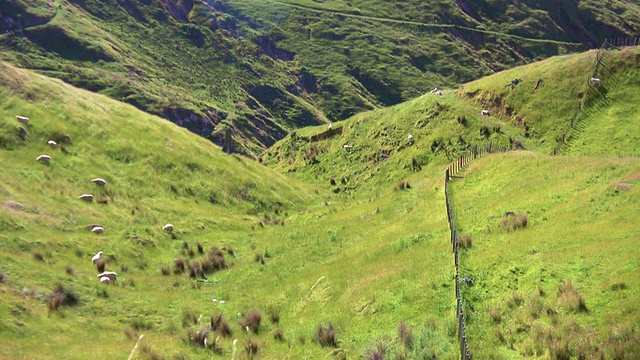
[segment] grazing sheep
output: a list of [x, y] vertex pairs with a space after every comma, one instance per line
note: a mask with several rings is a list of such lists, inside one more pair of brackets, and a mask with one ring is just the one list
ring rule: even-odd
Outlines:
[[102, 257], [103, 253], [102, 251], [99, 251], [97, 254], [92, 257], [92, 261], [94, 264]]
[[100, 226], [95, 226], [91, 229], [91, 233], [92, 232], [99, 235], [103, 233], [104, 232], [104, 228]]
[[412, 134], [408, 134], [408, 140], [411, 142], [413, 142], [414, 139]]
[[77, 198], [88, 202], [92, 202], [94, 197], [93, 195], [87, 194], [82, 194]]
[[96, 178], [91, 180], [92, 182], [100, 186], [104, 186], [106, 185], [106, 181], [104, 179], [100, 178]]
[[164, 228], [161, 228], [169, 233], [173, 233], [172, 232], [174, 228], [175, 227], [171, 224], [169, 223], [162, 227]]
[[346, 144], [344, 145], [343, 146], [344, 150], [350, 151], [349, 150], [353, 149], [353, 146], [351, 145]]
[[601, 85], [601, 79], [597, 78], [591, 78], [590, 81], [591, 84], [595, 86], [597, 86]]
[[96, 276], [99, 278], [106, 277], [110, 279], [110, 281], [116, 282], [117, 278], [117, 274], [114, 272], [110, 271], [106, 271], [99, 274]]
[[58, 144], [53, 140], [50, 140], [46, 143], [52, 147], [50, 148], [56, 148]]
[[28, 125], [29, 119], [28, 117], [21, 116], [17, 115], [19, 116], [16, 116], [16, 119], [21, 122], [25, 124], [26, 125]]
[[331, 130], [332, 128], [332, 123], [329, 123], [328, 125], [328, 129]]
[[429, 92], [432, 93], [436, 93], [440, 91], [441, 90], [437, 87], [434, 88], [434, 89]]
[[435, 94], [438, 96], [442, 96], [443, 95], [442, 91], [438, 90]]
[[482, 110], [481, 113], [483, 116], [489, 116], [490, 114], [488, 110]]
[[51, 158], [49, 155], [41, 155], [37, 157], [36, 160], [42, 163], [49, 164], [50, 164]]
[[109, 277], [105, 276], [99, 278], [100, 282], [101, 283], [106, 284], [110, 284], [111, 280]]

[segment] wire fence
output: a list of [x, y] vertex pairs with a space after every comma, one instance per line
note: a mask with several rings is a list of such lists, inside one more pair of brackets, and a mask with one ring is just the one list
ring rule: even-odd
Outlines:
[[610, 55], [610, 50], [625, 47], [640, 46], [640, 37], [630, 37], [628, 38], [606, 38], [596, 53], [594, 65], [587, 79], [584, 92], [579, 102], [576, 110], [567, 128], [564, 132], [559, 140], [557, 145], [552, 152], [552, 155], [557, 155], [562, 151], [568, 140], [572, 137], [575, 132], [577, 123], [585, 108], [593, 104], [602, 94], [601, 88], [607, 79], [604, 75], [606, 71], [607, 61]]
[[461, 282], [459, 268], [459, 258], [458, 235], [455, 225], [449, 192], [449, 184], [452, 178], [461, 177], [457, 174], [471, 161], [487, 154], [507, 151], [511, 149], [505, 146], [488, 143], [490, 144], [477, 145], [473, 146], [462, 154], [453, 162], [449, 166], [445, 171], [445, 196], [448, 220], [450, 229], [452, 250], [454, 254], [455, 272], [456, 313], [458, 322], [458, 335], [461, 357], [462, 360], [471, 360], [471, 355], [468, 343], [466, 329], [466, 320], [463, 306], [464, 302], [460, 289]]

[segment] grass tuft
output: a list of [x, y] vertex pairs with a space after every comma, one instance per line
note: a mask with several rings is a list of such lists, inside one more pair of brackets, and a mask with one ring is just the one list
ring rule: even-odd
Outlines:
[[275, 325], [279, 324], [280, 320], [280, 311], [278, 307], [272, 306], [267, 309], [267, 312], [270, 322]]
[[413, 334], [411, 329], [405, 322], [401, 322], [398, 327], [397, 331], [398, 337], [403, 344], [408, 348], [411, 348], [413, 344]]
[[44, 258], [42, 254], [38, 251], [32, 251], [32, 253], [31, 253], [34, 258], [35, 259], [39, 261], [44, 262]]
[[279, 341], [283, 341], [284, 339], [284, 333], [282, 328], [278, 327], [274, 330], [273, 336], [275, 340]]
[[468, 249], [472, 247], [472, 238], [470, 234], [458, 234], [458, 246], [463, 249]]
[[252, 339], [246, 339], [244, 343], [244, 348], [246, 353], [251, 357], [257, 355], [260, 348], [260, 345], [256, 340]]
[[335, 330], [332, 324], [330, 323], [327, 325], [319, 324], [314, 335], [314, 340], [319, 343], [323, 347], [337, 347], [336, 337]]
[[60, 306], [74, 306], [79, 304], [80, 298], [78, 294], [66, 288], [61, 284], [57, 284], [54, 289], [53, 293], [47, 298], [47, 306], [50, 311], [54, 311], [58, 310]]
[[262, 320], [262, 316], [260, 312], [256, 309], [252, 309], [247, 313], [239, 324], [241, 328], [255, 334], [258, 334], [260, 326]]
[[583, 297], [573, 285], [571, 279], [567, 279], [567, 281], [560, 286], [558, 294], [558, 299], [560, 306], [566, 309], [570, 312], [577, 313], [584, 313], [588, 312], [587, 306], [585, 301]]

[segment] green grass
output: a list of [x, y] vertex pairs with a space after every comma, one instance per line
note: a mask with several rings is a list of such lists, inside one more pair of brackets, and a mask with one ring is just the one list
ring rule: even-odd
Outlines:
[[[637, 157], [624, 159], [601, 157], [553, 157], [525, 152], [518, 152], [483, 159], [470, 164], [463, 180], [455, 180], [451, 187], [456, 225], [459, 231], [473, 235], [473, 247], [461, 254], [461, 275], [474, 279], [474, 287], [462, 287], [469, 319], [467, 329], [470, 347], [478, 358], [556, 358], [553, 352], [566, 345], [575, 356], [601, 356], [614, 359], [622, 353], [628, 359], [640, 354], [640, 344], [637, 340], [639, 313], [637, 302], [639, 283], [637, 277], [640, 264], [634, 250], [637, 245], [638, 187], [624, 184], [637, 176], [640, 166]], [[528, 221], [525, 228], [508, 231], [501, 224], [506, 211], [526, 213]], [[579, 311], [576, 294], [582, 295], [587, 311]], [[568, 290], [567, 280], [571, 282], [573, 290]]]
[[[201, 328], [221, 310], [235, 334], [221, 341], [222, 359], [231, 355], [233, 337], [242, 344], [249, 336], [239, 328], [237, 314], [256, 308], [264, 315], [257, 339], [265, 358], [326, 356], [333, 349], [323, 349], [311, 339], [319, 323], [334, 324], [338, 345], [349, 358], [365, 354], [377, 339], [385, 339], [392, 351], [435, 353], [444, 358], [456, 358], [451, 307], [451, 273], [447, 231], [440, 188], [441, 168], [436, 166], [410, 178], [412, 189], [395, 192], [390, 184], [378, 192], [348, 202], [320, 187], [301, 183], [241, 157], [225, 155], [212, 144], [168, 122], [140, 112], [127, 105], [3, 64], [0, 115], [4, 146], [0, 150], [3, 167], [0, 192], [1, 268], [5, 280], [0, 284], [1, 352], [9, 357], [82, 359], [101, 342], [103, 357], [118, 358], [129, 355], [138, 334], [145, 334], [142, 357], [165, 356], [211, 357], [211, 352], [186, 343], [187, 330]], [[207, 274], [207, 280], [190, 280], [187, 274], [163, 276], [160, 268], [173, 269], [173, 258], [189, 258], [183, 242], [195, 250], [197, 241], [205, 247], [233, 248], [234, 256], [225, 255], [231, 268]], [[80, 295], [80, 305], [48, 311], [46, 299], [58, 282]], [[90, 257], [100, 249], [110, 259], [106, 269], [118, 272], [118, 285], [99, 285]], [[413, 329], [418, 346], [403, 350], [395, 331], [402, 320]], [[267, 309], [278, 307], [285, 342], [272, 339], [276, 326], [267, 321]], [[16, 114], [30, 116], [29, 137], [23, 141], [17, 134]], [[108, 204], [84, 203], [77, 196], [86, 192], [108, 199]], [[65, 153], [46, 144], [49, 138], [61, 139], [66, 134]], [[36, 162], [34, 158], [44, 152], [53, 156], [50, 167]], [[103, 224], [106, 233], [98, 236], [88, 231], [87, 224]], [[104, 190], [90, 182], [93, 177], [104, 177], [108, 183]], [[175, 224], [174, 238], [160, 228], [167, 222]], [[199, 326], [182, 319], [203, 316]], [[266, 258], [264, 266], [255, 262], [256, 253]], [[45, 261], [36, 260], [31, 252], [38, 251]], [[226, 301], [224, 305], [212, 303], [212, 298]], [[274, 217], [284, 221], [273, 226]]]
[[359, 112], [400, 103], [419, 96], [435, 86], [454, 86], [514, 66], [599, 45], [603, 37], [634, 36], [638, 29], [638, 5], [625, 1], [612, 1], [603, 6], [593, 0], [569, 1], [557, 6], [551, 1], [524, 1], [517, 8], [504, 2], [490, 1], [459, 7], [452, 1], [331, 1], [327, 2], [234, 0], [225, 2], [153, 1], [121, 3], [97, 0], [57, 2], [11, 0], [1, 4], [0, 46], [2, 59], [128, 103], [146, 111], [169, 119], [221, 146], [227, 128], [233, 129], [235, 151], [255, 157], [296, 128], [345, 119]]

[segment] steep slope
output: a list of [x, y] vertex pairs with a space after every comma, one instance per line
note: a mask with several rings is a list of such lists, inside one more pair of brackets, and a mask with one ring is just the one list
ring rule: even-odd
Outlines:
[[[593, 69], [596, 51], [585, 53], [555, 57], [495, 74], [463, 85], [458, 90], [445, 90], [442, 96], [430, 93], [408, 102], [388, 108], [359, 114], [328, 129], [327, 125], [298, 130], [270, 149], [260, 158], [265, 164], [310, 182], [316, 182], [336, 192], [348, 191], [361, 188], [376, 189], [378, 185], [400, 180], [430, 163], [443, 165], [474, 145], [492, 142], [497, 145], [519, 147], [550, 154], [570, 124]], [[633, 111], [635, 102], [629, 101], [637, 93], [636, 74], [640, 68], [638, 60], [639, 48], [628, 48], [621, 50], [611, 50], [607, 55], [607, 65], [603, 65], [603, 85], [597, 89], [604, 94], [595, 102], [586, 104], [577, 123], [581, 134], [576, 143], [587, 144], [581, 147], [572, 145], [571, 154], [635, 156], [637, 149], [637, 117]], [[509, 86], [514, 79], [521, 80], [516, 86]], [[482, 110], [488, 110], [489, 116], [480, 115]], [[336, 185], [331, 184], [331, 178], [337, 181]]]
[[[548, 153], [556, 148], [569, 127], [579, 105], [583, 103], [581, 111], [575, 121], [575, 129], [569, 139], [570, 153], [577, 155], [607, 155], [628, 156], [637, 154], [636, 137], [638, 123], [633, 100], [639, 86], [636, 80], [640, 65], [639, 59], [640, 47], [627, 47], [621, 49], [613, 48], [606, 51], [596, 73], [592, 74], [595, 65], [596, 51], [568, 56], [556, 57], [537, 63], [508, 70], [464, 85], [457, 93], [488, 110], [495, 115], [521, 128], [526, 136], [523, 140], [527, 147]], [[598, 76], [603, 86], [596, 86], [590, 82], [590, 76]], [[592, 100], [585, 102], [581, 100], [588, 91], [595, 94]], [[516, 78], [521, 82], [514, 87], [508, 85]], [[573, 147], [575, 141], [581, 144]]]
[[[455, 335], [448, 330], [455, 321], [450, 309], [450, 272], [446, 225], [439, 188], [443, 176], [436, 166], [411, 179], [412, 190], [394, 191], [392, 184], [380, 189], [378, 194], [345, 201], [318, 187], [303, 185], [242, 157], [225, 155], [211, 143], [165, 121], [138, 111], [132, 107], [2, 63], [0, 75], [0, 159], [4, 169], [0, 175], [0, 323], [0, 353], [9, 358], [86, 359], [88, 352], [101, 359], [125, 358], [131, 352], [139, 335], [144, 336], [134, 358], [187, 358], [247, 356], [243, 344], [250, 339], [258, 343], [260, 355], [269, 358], [327, 356], [331, 353], [350, 358], [365, 355], [380, 339], [393, 351], [416, 357], [432, 354], [455, 358]], [[190, 277], [188, 267], [183, 274], [173, 262], [176, 257], [198, 266], [214, 246], [222, 250], [226, 267]], [[205, 329], [217, 314], [222, 314], [234, 337], [219, 337], [221, 330], [209, 332], [208, 345], [216, 341], [216, 349], [206, 349], [192, 340], [197, 331]], [[99, 283], [90, 257], [103, 250], [107, 270], [118, 272], [117, 284], [107, 286]], [[336, 347], [322, 348], [315, 339], [319, 324], [334, 326]], [[252, 308], [263, 316], [255, 334], [249, 334], [240, 324]], [[408, 347], [395, 333], [401, 321], [411, 330], [414, 346]], [[66, 304], [56, 305], [56, 284], [66, 288]], [[38, 163], [35, 158], [43, 153], [52, 156], [50, 165]], [[108, 181], [104, 189], [90, 182], [97, 176]], [[90, 204], [77, 198], [84, 192], [96, 197]], [[105, 233], [97, 235], [90, 231], [94, 225], [102, 225]], [[176, 227], [171, 235], [161, 229], [168, 222]], [[30, 116], [28, 126], [18, 121], [16, 115]], [[54, 150], [46, 143], [50, 138], [59, 144]], [[280, 330], [284, 341], [273, 337]], [[235, 351], [231, 340], [240, 339]]]
[[637, 22], [639, 6], [629, 1], [609, 1], [604, 7], [592, 0], [523, 2], [517, 7], [507, 2], [421, 1], [386, 2], [382, 1], [258, 1], [254, 0], [198, 1], [152, 0], [143, 2], [127, 1], [33, 1], [9, 0], [0, 5], [0, 44], [3, 59], [129, 103], [170, 120], [221, 145], [227, 128], [232, 132], [235, 151], [255, 156], [296, 128], [344, 119], [361, 111], [395, 104], [416, 97], [436, 85], [454, 85], [533, 60], [595, 46], [605, 37], [634, 36], [640, 28]]

